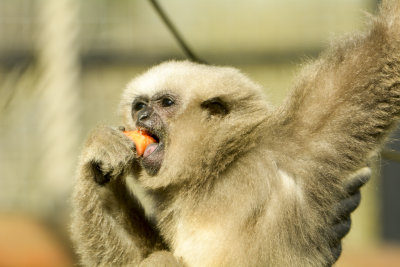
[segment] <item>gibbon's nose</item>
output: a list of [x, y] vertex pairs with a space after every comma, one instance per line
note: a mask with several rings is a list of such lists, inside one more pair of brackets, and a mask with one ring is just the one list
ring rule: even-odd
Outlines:
[[152, 110], [148, 109], [141, 111], [138, 115], [138, 120], [140, 121], [144, 121], [150, 117], [152, 112]]
[[142, 121], [148, 118], [149, 117], [148, 113], [142, 113], [143, 114], [140, 114], [138, 119], [140, 120], [138, 121]]

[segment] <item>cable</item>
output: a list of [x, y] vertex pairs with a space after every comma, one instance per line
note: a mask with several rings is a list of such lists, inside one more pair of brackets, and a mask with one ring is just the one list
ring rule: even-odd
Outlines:
[[174, 37], [178, 43], [179, 45], [184, 51], [187, 57], [191, 60], [195, 62], [206, 64], [207, 64], [205, 61], [197, 57], [194, 53], [189, 47], [183, 39], [164, 11], [158, 3], [157, 0], [149, 0], [149, 1], [155, 10], [162, 20]]

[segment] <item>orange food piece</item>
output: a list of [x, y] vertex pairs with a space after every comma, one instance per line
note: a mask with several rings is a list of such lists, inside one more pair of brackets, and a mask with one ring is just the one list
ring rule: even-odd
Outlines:
[[145, 131], [136, 130], [134, 131], [123, 131], [124, 134], [131, 139], [135, 143], [136, 147], [136, 151], [138, 156], [142, 156], [143, 155], [146, 148], [149, 144], [156, 143], [156, 140], [152, 137], [148, 135]]

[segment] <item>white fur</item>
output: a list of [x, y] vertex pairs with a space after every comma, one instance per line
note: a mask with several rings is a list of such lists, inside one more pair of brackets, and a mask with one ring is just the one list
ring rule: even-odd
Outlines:
[[301, 187], [298, 183], [296, 183], [295, 179], [284, 171], [279, 169], [278, 174], [280, 176], [282, 183], [282, 190], [287, 192], [288, 195], [294, 195], [298, 200], [302, 201], [304, 197], [304, 193]]
[[143, 207], [145, 211], [146, 216], [149, 218], [153, 218], [155, 213], [154, 210], [154, 202], [152, 198], [146, 191], [140, 183], [135, 178], [130, 175], [126, 177], [126, 182], [129, 189], [132, 194], [137, 197], [138, 201], [139, 200]]
[[227, 232], [222, 227], [221, 223], [202, 225], [195, 225], [188, 223], [181, 219], [177, 225], [177, 232], [174, 251], [174, 255], [179, 258], [182, 258], [188, 266], [215, 266], [216, 261], [221, 253], [221, 249], [225, 247], [224, 244], [225, 240], [223, 234]]

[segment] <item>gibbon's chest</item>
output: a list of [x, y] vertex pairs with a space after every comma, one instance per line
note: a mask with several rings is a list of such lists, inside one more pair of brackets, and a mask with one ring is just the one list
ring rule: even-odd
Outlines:
[[229, 233], [222, 223], [207, 223], [202, 225], [201, 223], [190, 223], [184, 219], [180, 219], [176, 225], [176, 233], [173, 244], [173, 252], [176, 257], [183, 259], [188, 266], [221, 266], [221, 264], [224, 259], [225, 251], [229, 246], [227, 245]]
[[[268, 184], [265, 175], [265, 163], [257, 160], [252, 169], [252, 176], [248, 176], [245, 183], [242, 178], [250, 173], [236, 171], [233, 175], [229, 170], [226, 174], [230, 177], [222, 180], [215, 187], [213, 198], [218, 199], [217, 204], [212, 201], [198, 205], [198, 210], [193, 210], [192, 206], [186, 210], [175, 213], [180, 215], [175, 220], [172, 232], [174, 233], [171, 244], [172, 250], [176, 257], [181, 257], [188, 266], [242, 266], [237, 262], [238, 258], [247, 258], [238, 256], [245, 253], [242, 244], [246, 243], [248, 235], [243, 232], [241, 221], [250, 214], [253, 208], [258, 206], [263, 202], [268, 190]], [[246, 170], [247, 162], [242, 163], [238, 162], [242, 168], [239, 170]], [[228, 190], [231, 194], [225, 194]]]

